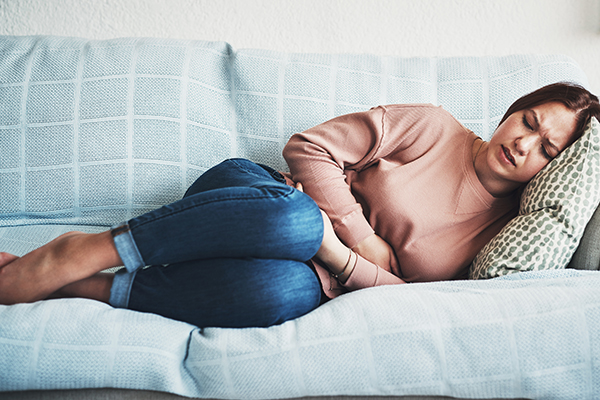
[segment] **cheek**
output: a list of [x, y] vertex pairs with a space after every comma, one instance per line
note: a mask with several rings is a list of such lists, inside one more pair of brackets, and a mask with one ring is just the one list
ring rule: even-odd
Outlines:
[[528, 180], [532, 179], [535, 175], [543, 169], [549, 162], [548, 160], [544, 159], [542, 160], [534, 160], [529, 164], [524, 178]]

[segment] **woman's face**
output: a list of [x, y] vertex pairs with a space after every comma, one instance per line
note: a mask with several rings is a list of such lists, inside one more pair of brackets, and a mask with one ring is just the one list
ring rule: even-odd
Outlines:
[[528, 109], [518, 111], [509, 116], [497, 129], [489, 143], [487, 155], [487, 161], [490, 168], [499, 178], [519, 185], [528, 182], [545, 166], [562, 151], [575, 140], [574, 133], [576, 126], [575, 113], [559, 102], [550, 102]]

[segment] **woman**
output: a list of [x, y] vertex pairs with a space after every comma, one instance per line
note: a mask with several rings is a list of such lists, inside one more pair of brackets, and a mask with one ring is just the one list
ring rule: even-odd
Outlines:
[[[155, 313], [201, 326], [235, 327], [268, 326], [301, 316], [328, 299], [346, 291], [386, 284], [451, 279], [462, 276], [479, 250], [517, 213], [519, 189], [581, 134], [590, 116], [600, 116], [598, 98], [579, 86], [561, 83], [544, 87], [516, 101], [505, 114], [490, 142], [483, 142], [441, 108], [424, 105], [393, 105], [339, 117], [292, 137], [283, 152], [292, 173], [285, 177], [268, 167], [239, 159], [226, 161], [206, 172], [190, 187], [182, 200], [140, 216], [100, 234], [68, 233], [20, 258], [0, 252], [0, 304], [36, 301], [50, 297], [76, 296], [95, 299], [120, 307]], [[125, 265], [117, 274], [100, 273], [104, 268]]]

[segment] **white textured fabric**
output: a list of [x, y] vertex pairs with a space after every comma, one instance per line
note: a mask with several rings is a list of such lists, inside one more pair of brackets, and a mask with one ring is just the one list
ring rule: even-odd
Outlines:
[[[188, 185], [203, 171], [227, 157], [241, 156], [285, 170], [281, 150], [290, 135], [337, 115], [388, 103], [424, 102], [442, 105], [468, 127], [488, 140], [506, 107], [517, 97], [549, 82], [568, 80], [586, 84], [585, 75], [569, 57], [549, 55], [469, 58], [401, 58], [366, 55], [290, 54], [253, 50], [235, 51], [225, 43], [148, 39], [119, 39], [103, 41], [53, 37], [0, 37], [0, 250], [21, 255], [69, 230], [97, 231], [180, 197]], [[547, 399], [594, 399], [600, 394], [600, 272], [544, 271], [485, 281], [417, 284], [367, 289], [341, 296], [300, 319], [266, 329], [200, 329], [151, 314], [115, 309], [90, 300], [70, 299], [0, 307], [0, 391], [105, 387], [159, 390], [190, 396], [218, 398], [284, 398], [313, 395], [440, 395], [483, 398], [520, 397]]]
[[547, 83], [563, 79], [587, 84], [585, 76], [571, 58], [556, 55], [442, 58], [404, 58], [367, 55], [289, 54], [255, 50], [233, 51], [227, 43], [147, 39], [118, 39], [102, 41], [56, 37], [0, 37], [0, 226], [35, 224], [81, 224], [110, 226], [179, 198], [201, 172], [226, 158], [240, 156], [283, 170], [287, 168], [280, 152], [291, 135], [341, 114], [362, 110], [381, 104], [402, 103], [431, 103], [442, 106], [477, 134], [488, 140], [505, 110], [517, 97]]
[[436, 395], [471, 398], [596, 399], [600, 388], [600, 272], [561, 270], [531, 272], [485, 281], [464, 281], [379, 287], [341, 296], [300, 319], [270, 328], [252, 329], [200, 329], [151, 314], [112, 308], [97, 302], [82, 299], [56, 300], [0, 308], [0, 390], [51, 389], [97, 387], [135, 388], [163, 391], [194, 397], [263, 399], [323, 395]]

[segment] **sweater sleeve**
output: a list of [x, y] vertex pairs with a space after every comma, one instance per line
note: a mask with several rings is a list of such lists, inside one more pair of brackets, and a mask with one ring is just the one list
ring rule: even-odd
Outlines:
[[346, 180], [347, 175], [359, 171], [375, 159], [382, 142], [384, 107], [377, 107], [365, 112], [355, 113], [338, 117], [301, 133], [293, 135], [283, 150], [283, 154], [289, 167], [294, 181], [302, 183], [304, 189], [329, 216], [338, 237], [351, 249], [374, 232], [363, 214], [361, 205], [356, 201]]
[[352, 291], [376, 286], [402, 284], [406, 282], [399, 277], [381, 268], [357, 254], [356, 266], [350, 275], [347, 281], [343, 284], [340, 282], [316, 259], [311, 260], [319, 277], [324, 292], [327, 297], [333, 298], [347, 291]]
[[407, 283], [402, 279], [370, 262], [362, 257], [358, 255], [357, 263], [354, 270], [347, 280], [342, 286], [351, 291], [369, 287]]

